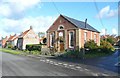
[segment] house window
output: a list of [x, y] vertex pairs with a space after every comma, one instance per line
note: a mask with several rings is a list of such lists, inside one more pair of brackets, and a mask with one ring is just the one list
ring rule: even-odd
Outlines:
[[84, 35], [84, 43], [88, 42], [87, 41], [87, 32], [85, 32]]
[[97, 42], [97, 36], [98, 35], [94, 34], [94, 40], [96, 44]]
[[58, 29], [59, 30], [63, 30], [64, 28], [63, 24], [62, 26], [61, 24]]
[[50, 38], [50, 46], [54, 46], [54, 44], [55, 34], [53, 33], [51, 33]]
[[74, 32], [70, 32], [69, 35], [69, 46], [70, 48], [74, 47]]

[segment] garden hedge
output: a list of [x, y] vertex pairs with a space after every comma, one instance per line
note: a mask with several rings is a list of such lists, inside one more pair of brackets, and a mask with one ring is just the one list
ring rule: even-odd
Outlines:
[[26, 50], [31, 51], [41, 51], [41, 45], [37, 44], [28, 44], [30, 45], [26, 45]]

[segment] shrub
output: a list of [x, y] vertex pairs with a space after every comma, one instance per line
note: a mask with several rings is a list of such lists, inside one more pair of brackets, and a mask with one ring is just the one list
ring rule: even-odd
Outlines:
[[47, 40], [45, 37], [43, 40], [44, 45], [45, 43], [46, 45]]
[[96, 43], [95, 44], [94, 40], [89, 40], [91, 41], [87, 41], [84, 46], [86, 48], [92, 49], [96, 49], [98, 47]]
[[26, 45], [26, 50], [31, 51], [36, 51], [34, 50], [38, 51], [41, 51], [41, 45], [36, 44], [34, 45]]
[[11, 49], [14, 50], [18, 49], [17, 48], [17, 46], [15, 46]]
[[13, 48], [13, 46], [11, 45], [6, 46], [9, 48]]
[[93, 53], [97, 52], [98, 48], [97, 44], [93, 41], [95, 40], [89, 40], [91, 41], [87, 41], [84, 45], [85, 51], [85, 53]]
[[106, 53], [111, 52], [115, 50], [113, 46], [111, 46], [113, 45], [108, 42], [104, 40], [101, 40], [101, 42], [99, 48], [100, 50], [101, 48], [101, 51]]

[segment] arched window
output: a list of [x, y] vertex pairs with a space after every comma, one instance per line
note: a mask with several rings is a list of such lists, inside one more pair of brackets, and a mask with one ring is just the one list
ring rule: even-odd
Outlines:
[[58, 28], [58, 30], [63, 30], [64, 28], [63, 24], [62, 26], [61, 24]]

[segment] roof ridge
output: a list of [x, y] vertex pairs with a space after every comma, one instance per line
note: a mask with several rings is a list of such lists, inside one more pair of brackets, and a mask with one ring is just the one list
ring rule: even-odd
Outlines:
[[[72, 18], [64, 15], [62, 15], [62, 16], [73, 24], [78, 27], [81, 28], [89, 30], [98, 32], [100, 32], [89, 24], [87, 23], [86, 22], [88, 28], [84, 28], [86, 27], [84, 26], [82, 26], [83, 23], [85, 25], [85, 22], [79, 20], [77, 19]], [[80, 27], [78, 23], [80, 23], [81, 22], [81, 27]]]

